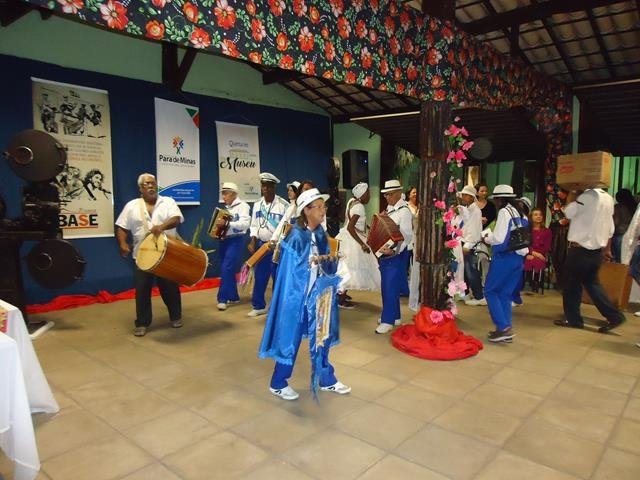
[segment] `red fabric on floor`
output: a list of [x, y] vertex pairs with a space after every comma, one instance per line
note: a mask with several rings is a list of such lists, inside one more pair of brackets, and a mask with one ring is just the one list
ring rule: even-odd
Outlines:
[[442, 312], [436, 311], [423, 305], [414, 320], [414, 325], [402, 325], [391, 334], [391, 341], [394, 347], [410, 355], [420, 358], [435, 360], [453, 360], [465, 358], [476, 355], [483, 347], [483, 343], [474, 337], [466, 335], [458, 329], [453, 316], [449, 311]]
[[[99, 303], [111, 303], [116, 301], [135, 298], [135, 289], [131, 289], [119, 293], [113, 294], [104, 290], [100, 290], [97, 295], [65, 295], [57, 297], [45, 304], [33, 304], [27, 306], [27, 313], [32, 314], [41, 313], [72, 308]], [[206, 278], [191, 287], [183, 286], [179, 287], [181, 292], [188, 292], [218, 287], [220, 283], [220, 278]], [[159, 289], [155, 286], [152, 290], [152, 296], [159, 296]]]

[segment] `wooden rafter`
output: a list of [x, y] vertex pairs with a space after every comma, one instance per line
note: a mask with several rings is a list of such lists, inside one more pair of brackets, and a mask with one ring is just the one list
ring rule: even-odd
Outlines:
[[605, 44], [599, 28], [591, 9], [586, 11], [589, 21], [590, 25], [594, 33], [594, 35], [600, 49], [601, 55], [602, 55], [607, 66], [610, 78], [616, 78], [615, 70], [612, 65], [611, 59], [608, 53], [607, 48]]
[[164, 42], [162, 44], [162, 83], [168, 88], [173, 91], [180, 91], [183, 86], [197, 53], [197, 49], [187, 48], [181, 63], [178, 60], [178, 49], [177, 45]]
[[545, 19], [555, 14], [586, 10], [618, 3], [620, 3], [620, 0], [565, 0], [561, 1], [547, 1], [540, 3], [533, 3], [527, 6], [514, 9], [506, 12], [493, 15], [474, 21], [460, 24], [464, 30], [473, 35], [485, 34], [493, 31], [505, 29], [517, 24], [524, 24]]

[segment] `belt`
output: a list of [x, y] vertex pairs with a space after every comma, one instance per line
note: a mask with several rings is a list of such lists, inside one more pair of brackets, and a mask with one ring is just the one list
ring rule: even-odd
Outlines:
[[593, 252], [602, 250], [602, 248], [593, 249], [589, 249], [585, 247], [576, 242], [570, 241], [568, 243], [568, 247], [571, 248], [579, 248]]

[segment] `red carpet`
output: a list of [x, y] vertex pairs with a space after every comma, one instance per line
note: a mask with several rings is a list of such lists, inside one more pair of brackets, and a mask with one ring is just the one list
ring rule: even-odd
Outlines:
[[[110, 303], [122, 300], [135, 298], [135, 289], [131, 289], [119, 293], [113, 294], [104, 290], [99, 291], [97, 295], [85, 295], [81, 294], [75, 295], [65, 295], [57, 297], [45, 304], [33, 304], [27, 306], [27, 314], [34, 314], [66, 309], [98, 303]], [[188, 292], [219, 287], [220, 282], [220, 278], [205, 278], [194, 286], [190, 287], [184, 286], [179, 287], [181, 292]], [[159, 295], [158, 287], [154, 287], [152, 291], [153, 296]]]

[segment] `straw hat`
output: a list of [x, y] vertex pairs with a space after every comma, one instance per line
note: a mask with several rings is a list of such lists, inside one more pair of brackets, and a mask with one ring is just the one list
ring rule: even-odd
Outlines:
[[490, 198], [516, 198], [516, 194], [514, 192], [512, 187], [508, 185], [504, 184], [499, 184], [494, 187], [492, 194]]
[[461, 191], [457, 192], [457, 196], [461, 196], [464, 194], [470, 195], [475, 198], [477, 198], [477, 192], [474, 186], [470, 185], [465, 185]]
[[326, 201], [331, 195], [325, 194], [321, 194], [317, 188], [312, 188], [301, 193], [296, 201], [297, 209], [297, 215], [299, 216], [305, 207], [309, 205], [314, 201], [320, 198]]
[[385, 181], [385, 184], [383, 189], [381, 189], [381, 193], [386, 193], [398, 190], [402, 190], [402, 187], [399, 181], [400, 180], [389, 180]]
[[221, 191], [231, 191], [237, 193], [238, 191], [238, 187], [236, 183], [232, 182], [224, 182], [221, 187]]

